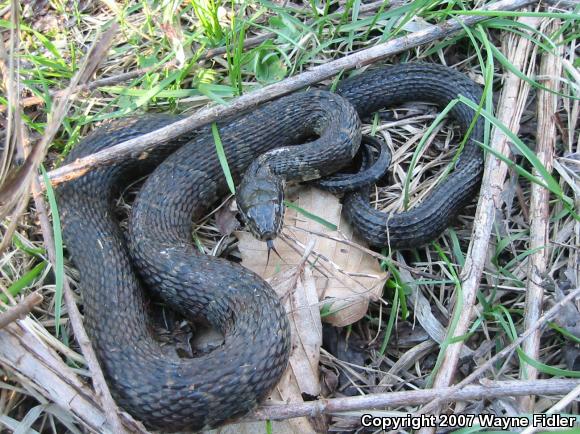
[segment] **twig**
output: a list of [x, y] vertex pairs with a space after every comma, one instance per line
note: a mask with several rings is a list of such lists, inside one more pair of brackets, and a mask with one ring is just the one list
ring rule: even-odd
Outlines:
[[[529, 264], [524, 315], [524, 329], [528, 328], [537, 321], [541, 314], [544, 292], [541, 282], [547, 267], [550, 241], [549, 234], [550, 195], [548, 190], [538, 184], [532, 183], [530, 213], [531, 217], [530, 228], [530, 242], [529, 249], [534, 252], [529, 256]], [[537, 95], [537, 135], [536, 156], [547, 171], [551, 173], [553, 156], [556, 139], [556, 128], [554, 119], [557, 109], [557, 95], [538, 88]], [[542, 83], [547, 87], [555, 91], [559, 90], [558, 78], [561, 73], [560, 55], [554, 55], [548, 51], [542, 55], [539, 76], [550, 77]], [[533, 359], [538, 359], [541, 334], [539, 330], [523, 342], [522, 348], [525, 353]], [[520, 366], [520, 378], [530, 380], [537, 378], [537, 369], [531, 365], [525, 363]], [[522, 411], [532, 413], [535, 399], [531, 396], [521, 398], [520, 403]], [[552, 22], [542, 33], [551, 33], [557, 26], [556, 22]], [[539, 176], [535, 168], [534, 175]]]
[[[490, 17], [473, 15], [463, 18], [454, 18], [428, 28], [390, 41], [315, 67], [308, 71], [242, 96], [225, 105], [208, 107], [189, 117], [152, 132], [80, 159], [50, 172], [49, 177], [54, 185], [80, 176], [92, 169], [132, 156], [136, 157], [153, 148], [156, 144], [168, 141], [190, 131], [212, 122], [252, 108], [262, 103], [284, 95], [329, 78], [343, 71], [368, 65], [400, 52], [450, 35], [461, 31], [464, 26], [471, 26]], [[536, 2], [531, 0], [503, 0], [481, 10], [498, 11], [518, 9]]]
[[11, 307], [7, 310], [0, 313], [0, 329], [5, 327], [12, 322], [25, 316], [37, 305], [42, 302], [43, 296], [37, 291], [28, 295], [16, 305]]
[[471, 385], [459, 390], [453, 388], [431, 389], [392, 392], [353, 397], [338, 398], [283, 405], [269, 405], [260, 407], [244, 419], [251, 420], [280, 420], [304, 416], [314, 417], [323, 414], [330, 414], [340, 412], [362, 410], [383, 409], [387, 407], [410, 406], [429, 402], [443, 394], [446, 400], [462, 401], [526, 395], [530, 394], [553, 395], [563, 395], [572, 390], [580, 384], [580, 379], [551, 379], [549, 380], [521, 381], [486, 381], [479, 385]]
[[[485, 362], [473, 372], [460, 382], [450, 388], [451, 392], [465, 387], [476, 380], [497, 362], [510, 354], [527, 338], [538, 329], [544, 325], [554, 317], [564, 305], [571, 302], [580, 295], [580, 287], [572, 291], [564, 297], [543, 315], [540, 319], [509, 345]], [[417, 415], [431, 413], [448, 398], [446, 393], [443, 393], [427, 405], [416, 412]]]
[[543, 0], [543, 2], [553, 7], [564, 8], [569, 8], [573, 9], [574, 8], [578, 5], [577, 0]]
[[580, 384], [577, 386], [559, 401], [546, 411], [546, 414], [552, 414], [563, 410], [580, 396]]
[[[162, 68], [169, 68], [174, 65], [172, 62], [161, 65], [155, 65], [147, 67], [134, 69], [134, 70], [109, 77], [93, 81], [94, 82], [79, 85], [75, 87], [71, 94], [71, 96], [81, 92], [93, 90], [102, 86], [108, 86], [116, 84], [142, 76], [147, 73], [155, 71]], [[28, 107], [36, 105], [44, 104], [45, 98], [38, 96], [24, 98], [21, 102], [21, 107]], [[51, 98], [62, 98], [68, 90], [66, 89], [51, 91], [50, 94]], [[0, 105], [0, 113], [4, 112], [7, 107], [4, 105]]]
[[[93, 384], [104, 410], [105, 417], [112, 431], [116, 434], [127, 433], [119, 417], [120, 412], [109, 391], [96, 357], [82, 323], [81, 316], [73, 297], [66, 278], [63, 284], [66, 305], [76, 339], [80, 346], [92, 376]], [[52, 231], [41, 187], [37, 177], [32, 177], [32, 192], [46, 249], [48, 254], [49, 260], [54, 266], [55, 262], [55, 249]], [[85, 81], [96, 68], [110, 44], [113, 35], [111, 31], [100, 43], [85, 68], [81, 68], [83, 72], [78, 81]], [[17, 128], [21, 127], [18, 143], [22, 148], [23, 154], [28, 158], [30, 154], [26, 131], [20, 122]], [[142, 427], [128, 416], [126, 422], [133, 432], [143, 431]], [[14, 111], [19, 115], [21, 109], [17, 104]], [[40, 294], [34, 293], [27, 297], [34, 295], [40, 296]], [[25, 195], [22, 199], [27, 199]], [[25, 204], [29, 201], [25, 200]]]
[[[0, 70], [2, 71], [3, 83], [6, 93], [9, 106], [6, 129], [6, 134], [3, 153], [1, 151], [0, 185], [4, 182], [8, 175], [11, 161], [14, 150], [14, 145], [22, 141], [19, 132], [20, 120], [19, 111], [15, 109], [18, 103], [19, 97], [18, 89], [19, 85], [15, 71], [19, 66], [19, 57], [17, 51], [20, 44], [19, 31], [20, 19], [18, 2], [14, 1], [10, 1], [10, 7], [14, 12], [11, 17], [10, 44], [8, 53], [4, 45], [4, 41], [0, 39]], [[0, 243], [0, 254], [10, 245], [13, 235], [17, 228], [19, 219], [24, 212], [28, 204], [28, 190], [24, 189], [22, 197], [14, 197], [10, 198], [10, 221], [3, 235], [3, 239]]]
[[[419, 323], [431, 338], [440, 345], [445, 339], [446, 329], [436, 317], [432, 310], [432, 301], [426, 298], [420, 290], [419, 286], [411, 276], [410, 272], [403, 268], [399, 268], [399, 276], [402, 282], [409, 287], [410, 291], [408, 298], [408, 303], [412, 308], [416, 318]], [[461, 357], [473, 356], [474, 351], [464, 345], [461, 350]], [[399, 252], [395, 252], [400, 264], [405, 262], [404, 256]]]
[[16, 230], [20, 218], [26, 209], [29, 203], [28, 196], [29, 191], [24, 189], [22, 196], [18, 200], [15, 205], [12, 211], [9, 219], [10, 221], [6, 229], [2, 235], [2, 240], [0, 243], [0, 255], [11, 244], [14, 233]]
[[[18, 15], [18, 8], [12, 18], [9, 41], [9, 50], [6, 50], [4, 40], [0, 38], [0, 71], [2, 78], [3, 90], [5, 90], [9, 108], [6, 119], [4, 146], [3, 152], [0, 153], [0, 185], [7, 176], [14, 150], [12, 146], [11, 135], [11, 131], [15, 123], [13, 111], [19, 95], [18, 88], [15, 78], [15, 63], [18, 63], [19, 58], [16, 54], [16, 50], [19, 45], [19, 34], [18, 30], [20, 22]], [[11, 8], [15, 4], [10, 4]]]
[[325, 238], [352, 247], [381, 261], [389, 262], [400, 268], [407, 270], [414, 275], [436, 280], [440, 278], [440, 276], [422, 271], [410, 266], [405, 263], [396, 260], [390, 257], [383, 255], [357, 243], [342, 237], [333, 236], [326, 233], [309, 229], [308, 230], [298, 227], [293, 227], [292, 230], [300, 231], [312, 235]]
[[[92, 346], [85, 329], [68, 280], [65, 275], [63, 283], [64, 300], [67, 308], [69, 320], [77, 342], [81, 349], [87, 365], [91, 374], [92, 384], [101, 405], [110, 428], [114, 434], [123, 434], [128, 433], [119, 417], [120, 411], [112, 397]], [[42, 193], [42, 189], [38, 179], [33, 177], [32, 188], [32, 194], [49, 261], [54, 268], [56, 263], [55, 243], [45, 201]], [[125, 422], [132, 432], [147, 432], [140, 423], [133, 420], [131, 416], [126, 413]], [[28, 149], [24, 152], [28, 154]]]
[[[458, 338], [458, 342], [447, 345], [442, 362], [434, 380], [433, 388], [441, 388], [449, 386], [453, 380], [463, 344], [461, 337], [467, 333], [472, 320], [473, 308], [489, 246], [489, 242], [496, 213], [496, 209], [500, 207], [500, 197], [508, 166], [492, 154], [488, 153], [485, 164], [485, 170], [473, 227], [474, 227], [464, 267], [461, 274], [462, 301], [456, 303], [453, 315], [458, 314], [459, 319], [453, 330], [448, 331], [447, 341]], [[499, 103], [498, 118], [512, 131], [517, 134], [523, 109], [530, 86], [511, 73], [507, 72]], [[508, 58], [515, 68], [523, 71], [527, 61], [535, 56], [531, 56], [529, 51], [533, 45], [529, 39], [519, 36], [519, 41], [508, 40]], [[491, 141], [491, 146], [502, 155], [509, 155], [508, 138], [499, 129], [495, 129]], [[424, 428], [418, 431], [422, 434], [432, 432], [431, 428]], [[532, 27], [538, 24], [528, 19], [525, 23]], [[439, 410], [430, 404], [430, 407], [437, 414]]]

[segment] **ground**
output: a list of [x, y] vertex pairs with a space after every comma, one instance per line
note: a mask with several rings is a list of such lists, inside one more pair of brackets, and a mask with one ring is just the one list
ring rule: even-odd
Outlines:
[[[115, 418], [107, 401], [96, 403], [103, 386], [79, 326], [83, 305], [76, 284], [78, 275], [63, 245], [54, 193], [35, 177], [61, 166], [66, 155], [81, 139], [105, 122], [146, 112], [163, 112], [193, 115], [208, 104], [224, 104], [353, 53], [415, 32], [428, 31], [448, 20], [478, 15], [488, 1], [473, 2], [428, 0], [365, 3], [358, 0], [319, 2], [224, 2], [211, 0], [102, 2], [29, 0], [0, 3], [1, 136], [0, 182], [1, 230], [0, 283], [2, 306], [0, 352], [0, 424], [14, 432], [69, 432], [97, 431]], [[440, 238], [427, 245], [400, 252], [385, 249], [370, 256], [377, 269], [385, 271], [386, 283], [361, 319], [340, 328], [325, 324], [321, 333], [320, 367], [315, 373], [319, 397], [334, 398], [364, 395], [377, 398], [375, 416], [399, 416], [418, 412], [438, 394], [422, 400], [412, 395], [390, 406], [386, 393], [439, 388], [464, 380], [500, 381], [508, 396], [492, 391], [441, 404], [439, 411], [449, 415], [490, 414], [513, 416], [547, 412], [578, 414], [580, 322], [577, 297], [580, 279], [579, 142], [578, 6], [571, 2], [546, 1], [519, 11], [494, 11], [485, 20], [442, 39], [434, 39], [392, 55], [376, 63], [431, 62], [458, 69], [483, 87], [486, 98], [480, 110], [488, 129], [482, 146], [489, 157], [480, 198], [475, 197]], [[434, 107], [414, 102], [367, 119], [363, 132], [381, 137], [394, 152], [389, 178], [370, 197], [379, 209], [398, 212], [422, 199], [450, 167], [462, 136], [452, 121], [442, 121]], [[227, 225], [236, 223], [229, 214], [217, 212], [195, 223], [192, 240], [207, 253], [241, 260], [245, 248]], [[302, 421], [299, 429], [347, 432], [363, 431], [364, 407], [334, 401], [333, 414]], [[190, 326], [171, 320], [161, 332], [188, 345]], [[532, 337], [510, 353], [484, 364], [523, 335]], [[135, 189], [129, 189], [117, 205], [121, 217], [128, 211]], [[298, 210], [301, 219], [326, 226], [324, 219], [311, 209], [309, 215]], [[293, 427], [259, 422], [260, 429], [276, 432]], [[311, 84], [316, 87], [333, 86], [336, 76]], [[260, 409], [250, 418], [263, 419], [277, 415]], [[450, 427], [467, 428], [469, 420], [456, 418]], [[537, 398], [514, 397], [523, 386]], [[300, 388], [298, 398], [310, 401], [315, 397]], [[27, 319], [12, 324], [14, 311]], [[30, 298], [30, 294], [42, 294], [42, 301]], [[307, 231], [306, 242], [318, 236]], [[552, 308], [553, 317], [541, 317]], [[308, 275], [300, 280], [308, 287]]]

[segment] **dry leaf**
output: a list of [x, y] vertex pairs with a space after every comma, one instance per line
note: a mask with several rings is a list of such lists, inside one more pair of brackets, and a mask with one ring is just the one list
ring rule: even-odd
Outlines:
[[[319, 397], [320, 391], [318, 369], [320, 354], [320, 348], [322, 344], [322, 327], [318, 302], [318, 298], [314, 280], [310, 269], [307, 266], [301, 274], [299, 268], [290, 269], [278, 275], [271, 283], [274, 289], [282, 299], [286, 300], [286, 309], [290, 318], [292, 341], [292, 352], [290, 358], [290, 367], [298, 384], [299, 392], [297, 398], [301, 401], [302, 393], [314, 397]], [[284, 391], [281, 391], [281, 396], [284, 401], [296, 402], [296, 396], [285, 395]]]
[[276, 274], [292, 268], [299, 264], [303, 253], [310, 240], [315, 242], [313, 253], [308, 259], [314, 266], [315, 270], [313, 274], [322, 310], [325, 314], [323, 320], [335, 326], [345, 326], [357, 321], [365, 315], [369, 301], [377, 299], [381, 294], [387, 274], [381, 270], [376, 259], [358, 249], [337, 241], [343, 239], [362, 244], [359, 238], [353, 235], [352, 228], [341, 215], [341, 205], [337, 197], [327, 192], [307, 187], [300, 187], [288, 199], [297, 206], [338, 227], [337, 231], [301, 214], [289, 207], [286, 211], [283, 239], [275, 240], [275, 246], [282, 259], [272, 255], [267, 265], [267, 249], [265, 243], [255, 239], [251, 234], [244, 232], [236, 233], [242, 258], [242, 264], [267, 279]]
[[[220, 233], [227, 236], [232, 234], [235, 230], [239, 229], [240, 224], [236, 217], [236, 211], [231, 207], [233, 200], [230, 199], [222, 206], [215, 212], [216, 225]], [[235, 207], [235, 203], [233, 206]]]

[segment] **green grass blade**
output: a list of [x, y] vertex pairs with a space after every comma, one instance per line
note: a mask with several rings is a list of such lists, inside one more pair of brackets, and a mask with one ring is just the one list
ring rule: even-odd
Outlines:
[[64, 270], [63, 244], [61, 227], [55, 195], [51, 183], [43, 166], [41, 164], [40, 168], [46, 187], [46, 192], [52, 216], [53, 226], [53, 233], [55, 253], [55, 262], [54, 266], [55, 282], [54, 304], [55, 308], [55, 336], [59, 337], [62, 300], [63, 296]]
[[387, 325], [381, 346], [379, 350], [379, 353], [381, 356], [385, 354], [387, 347], [397, 316], [399, 309], [399, 299], [398, 290], [394, 291], [391, 311], [389, 317]]
[[570, 370], [559, 368], [553, 367], [540, 362], [534, 359], [529, 356], [520, 348], [516, 348], [518, 355], [522, 361], [530, 365], [536, 369], [540, 372], [554, 376], [569, 377], [576, 378], [580, 378], [580, 371]]
[[[565, 196], [558, 183], [555, 179], [540, 161], [532, 150], [526, 145], [506, 126], [486, 110], [481, 109], [481, 114], [492, 123], [495, 127], [500, 129], [511, 141], [518, 150], [532, 165], [537, 171], [541, 177], [542, 181], [538, 183], [548, 189], [572, 208], [574, 202], [569, 197]], [[531, 180], [535, 182], [537, 178], [504, 156], [500, 155], [490, 147], [483, 144], [481, 144], [485, 149], [512, 166]], [[470, 100], [460, 95], [459, 100], [474, 110], [478, 110], [478, 106]]]
[[571, 341], [575, 344], [580, 344], [580, 338], [575, 335], [567, 330], [563, 328], [552, 322], [551, 321], [548, 325], [553, 329], [555, 330]]
[[13, 236], [12, 241], [15, 247], [31, 256], [33, 256], [37, 257], [46, 253], [46, 249], [42, 248], [31, 248], [27, 246], [21, 241], [20, 236], [22, 236], [17, 233], [16, 232]]
[[528, 83], [535, 88], [537, 88], [558, 96], [571, 99], [580, 99], [579, 97], [572, 95], [566, 95], [556, 91], [541, 84], [536, 81], [531, 79], [514, 66], [496, 46], [490, 45], [490, 47], [494, 55], [503, 66], [519, 78], [524, 81]]
[[464, 341], [472, 334], [469, 333], [458, 336], [453, 336], [455, 330], [459, 321], [462, 309], [463, 309], [463, 290], [461, 285], [461, 281], [458, 276], [453, 265], [452, 265], [447, 256], [437, 242], [432, 243], [440, 258], [444, 261], [447, 266], [455, 285], [456, 291], [456, 304], [453, 310], [453, 315], [450, 322], [445, 340], [441, 343], [439, 353], [434, 367], [427, 379], [427, 384], [430, 388], [443, 361], [444, 356], [448, 346], [452, 344]]
[[580, 20], [580, 14], [570, 13], [544, 12], [507, 11], [503, 11], [495, 10], [497, 11], [475, 10], [454, 10], [452, 11], [448, 11], [449, 14], [456, 15], [486, 16], [493, 17], [532, 17], [537, 18], [541, 17], [546, 18], [565, 19]]
[[308, 218], [322, 225], [332, 231], [336, 231], [338, 228], [336, 225], [298, 206], [292, 203], [285, 200], [284, 203], [287, 207], [292, 209], [298, 212]]
[[211, 126], [211, 129], [219, 161], [226, 179], [227, 184], [232, 194], [235, 194], [235, 187], [232, 175], [231, 174], [221, 139], [218, 129], [217, 125], [214, 121]]
[[[33, 283], [36, 278], [43, 273], [47, 266], [47, 263], [43, 261], [35, 266], [30, 270], [15, 281], [7, 288], [7, 292], [13, 297], [18, 295], [22, 290], [28, 286]], [[4, 294], [0, 294], [0, 300], [4, 303], [8, 303], [8, 297]]]

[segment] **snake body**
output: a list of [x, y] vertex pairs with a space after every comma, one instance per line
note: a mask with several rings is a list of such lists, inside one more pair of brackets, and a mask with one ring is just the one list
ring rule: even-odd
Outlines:
[[[433, 192], [419, 204], [408, 211], [397, 213], [385, 213], [373, 208], [369, 202], [368, 187], [345, 195], [343, 208], [348, 219], [367, 242], [375, 247], [410, 248], [416, 247], [434, 239], [441, 234], [465, 204], [473, 199], [478, 190], [484, 166], [482, 151], [478, 143], [483, 141], [484, 122], [481, 117], [474, 119], [474, 111], [466, 105], [459, 103], [453, 106], [449, 113], [458, 124], [463, 134], [471, 131], [453, 171]], [[366, 116], [380, 109], [409, 101], [421, 101], [435, 103], [442, 109], [460, 94], [478, 104], [482, 94], [480, 87], [464, 75], [446, 67], [435, 65], [408, 64], [394, 66], [386, 70], [378, 69], [344, 81], [337, 89], [337, 93], [343, 96], [353, 104], [361, 117]], [[388, 78], [388, 84], [381, 88], [385, 83]]]
[[[150, 154], [133, 156], [122, 163], [97, 169], [58, 187], [57, 192], [65, 242], [79, 273], [84, 305], [85, 321], [116, 402], [149, 427], [166, 431], [212, 428], [247, 412], [274, 387], [286, 367], [290, 349], [290, 335], [286, 314], [273, 290], [258, 276], [238, 264], [201, 254], [191, 243], [191, 220], [202, 216], [229, 192], [210, 130], [194, 132]], [[326, 91], [311, 91], [290, 95], [217, 125], [234, 182], [239, 184], [245, 171], [256, 158], [268, 152], [268, 171], [284, 176], [286, 180], [309, 180], [334, 173], [351, 161], [361, 141], [358, 115], [409, 100], [428, 100], [444, 106], [459, 93], [478, 101], [479, 89], [461, 74], [440, 66], [408, 64], [382, 69], [352, 78], [339, 88], [339, 96]], [[364, 191], [347, 194], [345, 207], [359, 231], [370, 238], [388, 233], [423, 240], [439, 232], [466, 198], [473, 195], [482, 169], [482, 156], [476, 145], [469, 140], [454, 173], [436, 190], [437, 200], [428, 199], [420, 206], [422, 214], [408, 222], [397, 214], [386, 221], [372, 212], [359, 215], [370, 206]], [[218, 349], [196, 358], [181, 358], [161, 345], [152, 334], [146, 292], [142, 283], [165, 299], [166, 303], [189, 318], [203, 317], [224, 334], [224, 343]], [[79, 143], [66, 160], [71, 161], [171, 123], [176, 118], [165, 115], [147, 116], [105, 125]], [[120, 187], [156, 166], [132, 206], [128, 244], [114, 216], [113, 203]], [[470, 123], [474, 114], [458, 108], [451, 112], [463, 128]], [[458, 193], [458, 198], [446, 198], [447, 204], [436, 202], [447, 192]], [[442, 220], [432, 223], [436, 230], [424, 226], [432, 219]], [[377, 225], [378, 229], [366, 228], [367, 224]]]

